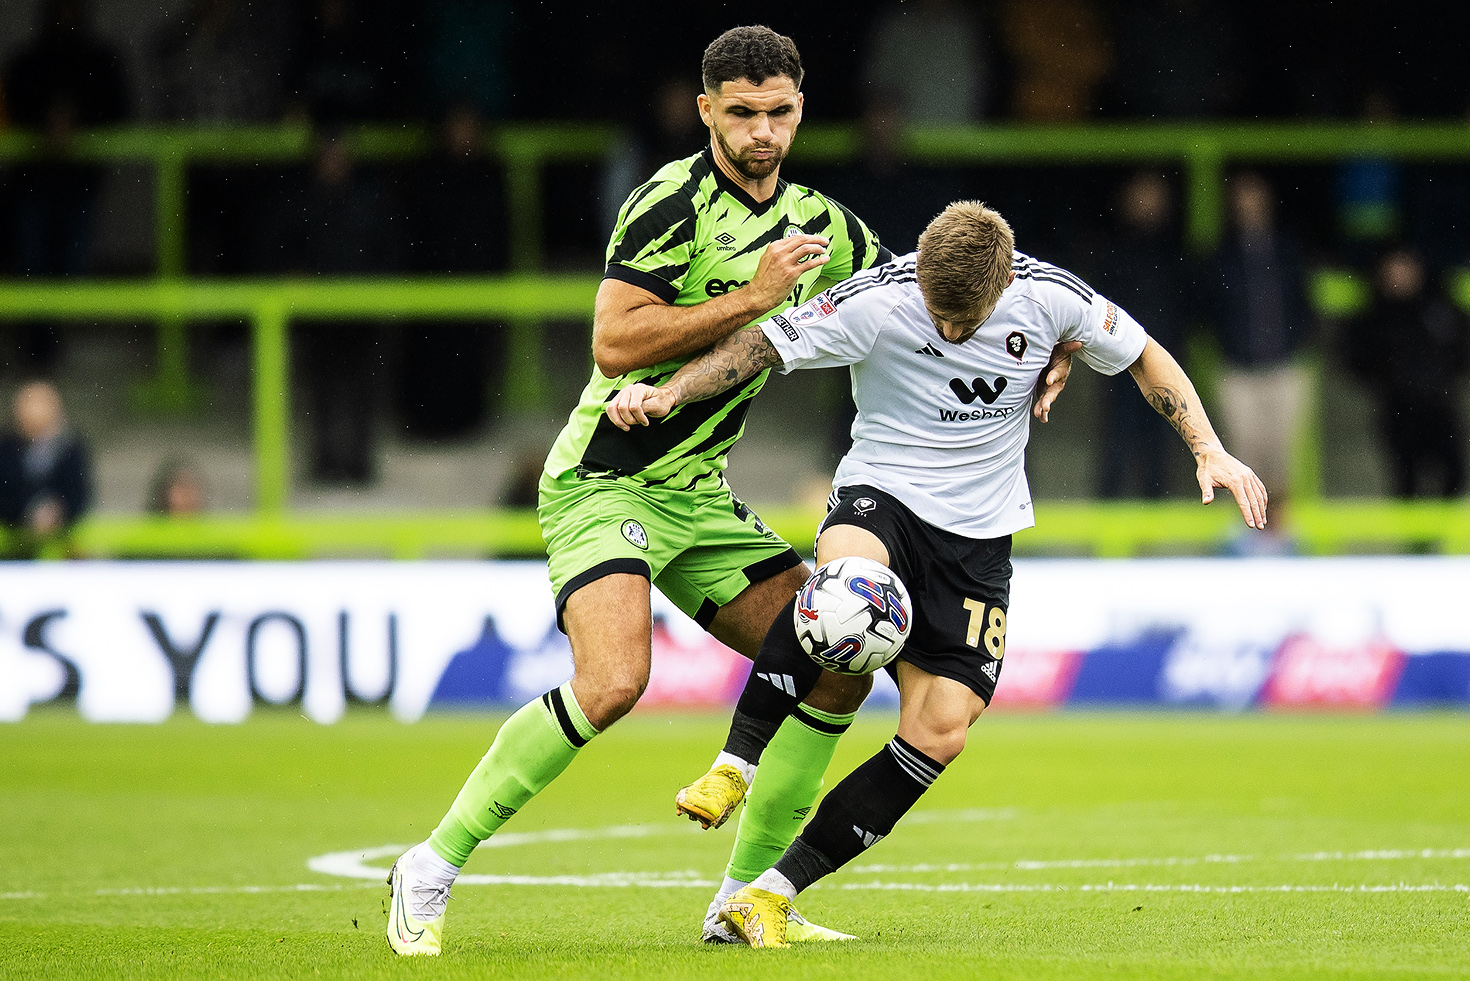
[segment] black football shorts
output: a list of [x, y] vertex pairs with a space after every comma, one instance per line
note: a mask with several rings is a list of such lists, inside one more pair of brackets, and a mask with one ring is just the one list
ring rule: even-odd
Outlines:
[[[941, 529], [922, 520], [897, 499], [870, 485], [851, 485], [838, 490], [821, 529], [849, 524], [870, 531], [886, 546], [890, 567], [906, 585], [911, 600], [913, 624], [909, 638], [898, 657], [933, 675], [949, 678], [964, 684], [990, 704], [1003, 661], [1011, 574], [1011, 536], [975, 540]], [[896, 661], [886, 668], [896, 678]]]

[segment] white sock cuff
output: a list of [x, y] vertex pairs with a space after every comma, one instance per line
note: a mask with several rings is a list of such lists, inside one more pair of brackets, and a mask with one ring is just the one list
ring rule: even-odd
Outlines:
[[797, 890], [793, 883], [785, 876], [773, 867], [764, 872], [751, 883], [752, 887], [779, 894], [792, 901], [796, 898]]
[[739, 757], [722, 750], [715, 759], [712, 768], [724, 765], [730, 765], [739, 770], [748, 787], [752, 784], [758, 765], [750, 763]]
[[440, 856], [426, 842], [417, 847], [412, 861], [417, 870], [433, 881], [440, 883], [452, 883], [463, 867], [456, 866]]
[[741, 888], [742, 888], [750, 883], [725, 876], [720, 886], [715, 898], [716, 903], [722, 902]]

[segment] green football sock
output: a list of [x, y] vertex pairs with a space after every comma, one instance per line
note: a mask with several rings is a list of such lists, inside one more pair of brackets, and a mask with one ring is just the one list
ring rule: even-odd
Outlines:
[[[834, 753], [841, 734], [850, 726], [857, 713], [837, 715], [801, 705], [796, 713], [785, 720], [765, 750], [738, 824], [736, 839], [726, 874], [731, 879], [749, 882], [775, 864], [794, 839], [821, 789], [823, 775]], [[799, 718], [805, 713], [828, 731], [819, 731]]]
[[430, 836], [429, 845], [441, 858], [461, 868], [479, 843], [485, 840], [566, 768], [580, 748], [598, 733], [579, 708], [569, 682], [520, 708], [502, 725], [486, 755], [474, 769], [442, 821]]

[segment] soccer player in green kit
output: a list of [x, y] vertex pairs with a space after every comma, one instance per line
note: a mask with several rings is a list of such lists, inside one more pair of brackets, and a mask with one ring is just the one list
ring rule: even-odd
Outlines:
[[[399, 955], [438, 955], [452, 881], [474, 849], [565, 769], [580, 748], [631, 709], [647, 684], [651, 657], [651, 583], [722, 642], [753, 659], [774, 618], [811, 573], [798, 555], [733, 495], [723, 476], [728, 449], [741, 434], [748, 405], [767, 377], [763, 372], [721, 396], [679, 408], [654, 425], [622, 431], [603, 415], [606, 402], [635, 381], [658, 386], [695, 355], [748, 324], [761, 320], [891, 256], [851, 212], [814, 191], [786, 183], [777, 176], [802, 115], [801, 61], [791, 40], [765, 27], [740, 27], [719, 36], [705, 52], [699, 110], [712, 135], [710, 145], [696, 156], [667, 164], [628, 198], [613, 234], [594, 313], [592, 378], [546, 461], [538, 508], [559, 621], [572, 643], [574, 677], [511, 715], [429, 839], [400, 856], [392, 871], [387, 941]], [[791, 842], [815, 799], [838, 738], [851, 722], [872, 680], [829, 675], [776, 735], [787, 749], [769, 754], [740, 821], [729, 875], [745, 882], [769, 867]], [[687, 787], [677, 807], [707, 827], [720, 825], [731, 812], [711, 813], [706, 802], [740, 798], [752, 773], [727, 766], [717, 778], [734, 784], [721, 795]], [[836, 939], [845, 936], [796, 919], [788, 940]], [[708, 918], [705, 940], [724, 939]]]

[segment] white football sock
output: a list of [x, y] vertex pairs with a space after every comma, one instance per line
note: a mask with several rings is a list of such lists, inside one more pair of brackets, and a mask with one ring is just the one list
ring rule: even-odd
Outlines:
[[715, 903], [721, 903], [735, 892], [750, 883], [725, 876], [715, 898]]
[[410, 861], [414, 871], [426, 884], [442, 888], [447, 888], [452, 885], [461, 869], [441, 857], [425, 842], [414, 848]]
[[728, 764], [739, 770], [746, 783], [747, 789], [753, 782], [757, 766], [727, 752], [721, 750], [712, 765], [712, 769], [719, 766]]
[[796, 898], [797, 890], [793, 883], [786, 877], [775, 869], [771, 868], [764, 872], [751, 883], [752, 887], [779, 894], [792, 901]]

